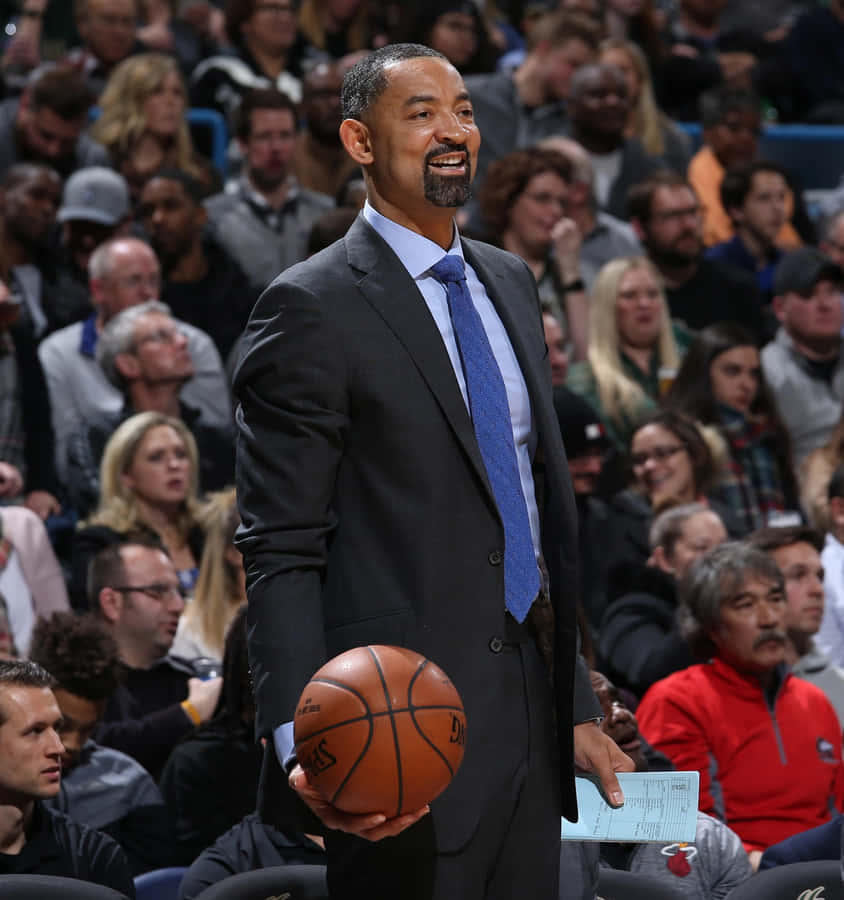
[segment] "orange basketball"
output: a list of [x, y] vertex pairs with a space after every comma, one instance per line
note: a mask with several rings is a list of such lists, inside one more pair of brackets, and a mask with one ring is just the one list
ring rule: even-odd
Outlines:
[[328, 802], [348, 813], [380, 813], [392, 817], [417, 810], [437, 797], [447, 786], [461, 763], [466, 742], [466, 721], [462, 702], [454, 685], [438, 666], [411, 650], [400, 647], [374, 645], [352, 649], [333, 658], [315, 673], [301, 695], [293, 720], [296, 757], [312, 783]]

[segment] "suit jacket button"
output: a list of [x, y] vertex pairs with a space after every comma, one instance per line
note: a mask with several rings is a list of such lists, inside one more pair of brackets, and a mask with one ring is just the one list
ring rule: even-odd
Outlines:
[[489, 649], [494, 653], [500, 653], [503, 648], [503, 640], [499, 637], [493, 637], [489, 642]]
[[501, 564], [503, 559], [503, 556], [501, 552], [497, 550], [493, 550], [493, 551], [489, 553], [488, 558], [489, 563], [494, 566], [497, 566]]

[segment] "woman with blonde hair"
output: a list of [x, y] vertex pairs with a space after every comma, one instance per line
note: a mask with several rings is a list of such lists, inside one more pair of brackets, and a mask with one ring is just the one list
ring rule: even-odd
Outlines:
[[209, 494], [199, 518], [205, 534], [205, 543], [193, 597], [182, 616], [172, 650], [175, 655], [188, 659], [203, 657], [218, 661], [222, 660], [227, 629], [240, 606], [246, 602], [246, 587], [241, 555], [232, 542], [240, 520], [236, 503], [235, 488]]
[[600, 271], [594, 283], [591, 296], [587, 360], [573, 365], [567, 377], [567, 386], [581, 396], [596, 410], [617, 450], [625, 454], [637, 423], [656, 408], [660, 393], [660, 370], [677, 370], [681, 351], [692, 337], [678, 326], [672, 325], [660, 276], [651, 262], [643, 257], [623, 257], [607, 263]]
[[194, 437], [182, 421], [156, 412], [143, 412], [129, 418], [118, 427], [107, 443], [100, 466], [100, 495], [98, 507], [75, 535], [71, 580], [72, 603], [77, 609], [86, 607], [85, 588], [88, 561], [106, 545], [131, 539], [158, 542], [166, 548], [177, 570], [184, 592], [192, 592], [198, 576], [198, 562], [202, 554], [204, 534], [200, 521], [200, 502], [198, 498], [198, 453]]
[[602, 42], [600, 49], [600, 62], [616, 66], [624, 74], [631, 102], [625, 136], [638, 138], [649, 155], [663, 159], [670, 168], [684, 175], [691, 155], [691, 142], [688, 136], [668, 117], [659, 110], [655, 97], [650, 67], [647, 59], [641, 48], [632, 41], [618, 38], [608, 38]]
[[195, 151], [185, 116], [187, 105], [187, 90], [177, 62], [174, 58], [160, 53], [145, 53], [132, 56], [120, 63], [112, 73], [100, 100], [101, 115], [91, 128], [91, 135], [108, 149], [115, 167], [127, 178], [134, 196], [152, 172], [164, 167], [177, 168], [197, 179], [209, 189], [215, 186], [216, 177], [208, 164]]

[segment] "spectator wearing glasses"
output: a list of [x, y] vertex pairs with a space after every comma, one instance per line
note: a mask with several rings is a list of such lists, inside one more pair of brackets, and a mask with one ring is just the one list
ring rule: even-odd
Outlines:
[[[40, 344], [38, 354], [47, 380], [56, 446], [56, 466], [60, 479], [67, 480], [67, 442], [80, 423], [90, 421], [102, 414], [119, 412], [125, 399], [121, 391], [109, 382], [96, 359], [96, 349], [100, 333], [109, 321], [122, 310], [149, 300], [158, 299], [161, 287], [159, 263], [153, 250], [140, 239], [119, 237], [105, 242], [90, 256], [89, 267], [91, 297], [94, 310], [88, 318], [56, 332]], [[181, 322], [196, 372], [184, 389], [184, 399], [202, 412], [208, 422], [217, 426], [230, 427], [232, 414], [229, 392], [220, 357], [210, 337], [195, 327]]]
[[186, 425], [180, 419], [149, 411], [136, 414], [122, 423], [106, 443], [101, 465], [99, 504], [93, 514], [76, 534], [74, 542], [71, 587], [72, 603], [78, 607], [85, 605], [84, 591], [88, 562], [103, 546], [139, 534], [160, 541], [167, 550], [177, 570], [180, 584], [186, 593], [191, 592], [196, 581], [205, 536], [199, 522], [198, 478], [199, 468], [196, 442]]
[[700, 503], [713, 507], [732, 533], [739, 529], [729, 508], [709, 499], [709, 492], [719, 477], [721, 463], [714, 456], [703, 430], [681, 411], [659, 410], [641, 421], [632, 436], [627, 457], [632, 477], [631, 485], [611, 498], [610, 505], [615, 530], [610, 567], [619, 571], [636, 570], [645, 565], [653, 550], [648, 536], [655, 518], [661, 510], [677, 505]]
[[588, 301], [580, 271], [581, 238], [576, 225], [566, 214], [572, 167], [567, 158], [553, 150], [530, 148], [515, 151], [492, 163], [479, 196], [480, 208], [494, 243], [520, 256], [530, 267], [537, 282], [540, 299], [555, 315], [571, 337], [575, 359], [585, 358], [588, 333]]
[[234, 441], [232, 432], [206, 424], [199, 410], [181, 400], [182, 387], [193, 377], [195, 369], [186, 336], [166, 305], [155, 301], [148, 301], [123, 311], [111, 320], [102, 332], [97, 350], [97, 357], [110, 382], [120, 389], [125, 399], [123, 407], [117, 414], [105, 414], [91, 421], [82, 423], [68, 442], [68, 489], [72, 505], [81, 516], [87, 515], [96, 504], [100, 493], [99, 467], [109, 438], [121, 423], [137, 413], [155, 412], [181, 420], [191, 431], [199, 451], [199, 482], [202, 490], [217, 490], [232, 482], [234, 477]]
[[704, 258], [703, 212], [698, 195], [686, 179], [672, 172], [657, 172], [633, 187], [627, 197], [631, 222], [649, 257], [662, 276], [671, 317], [696, 330], [719, 321], [736, 321], [749, 328], [760, 342], [764, 331], [762, 304], [754, 276], [720, 261]]
[[191, 105], [216, 109], [233, 121], [243, 95], [251, 89], [272, 87], [288, 95], [298, 104], [302, 98], [303, 65], [307, 59], [316, 59], [317, 53], [297, 28], [298, 0], [229, 0], [225, 9], [226, 32], [236, 52], [207, 58], [194, 69], [190, 83]]
[[91, 563], [88, 584], [90, 604], [116, 642], [125, 678], [110, 697], [96, 734], [97, 742], [131, 755], [157, 778], [173, 747], [197, 726], [211, 718], [219, 697], [222, 679], [200, 680], [186, 661], [168, 655], [184, 605], [184, 593], [174, 564], [164, 549], [152, 543], [112, 543], [99, 552]]

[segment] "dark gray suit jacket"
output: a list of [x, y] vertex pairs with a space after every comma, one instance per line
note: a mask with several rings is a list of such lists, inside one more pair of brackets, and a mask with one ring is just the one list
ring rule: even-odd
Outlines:
[[[432, 805], [440, 849], [459, 848], [473, 831], [491, 784], [506, 776], [524, 748], [501, 747], [497, 725], [503, 716], [497, 684], [501, 668], [489, 642], [505, 633], [502, 526], [470, 420], [440, 334], [417, 287], [393, 251], [361, 217], [343, 240], [280, 275], [260, 298], [248, 327], [235, 377], [239, 428], [237, 482], [243, 524], [239, 537], [248, 579], [250, 660], [257, 694], [259, 734], [269, 735], [274, 727], [291, 719], [301, 691], [315, 669], [336, 653], [367, 643], [405, 645], [432, 659], [447, 672], [463, 697], [467, 717], [467, 751], [452, 786]], [[543, 542], [556, 612], [556, 707], [565, 812], [575, 815], [572, 777], [572, 723], [600, 713], [582, 660], [577, 657], [574, 594], [577, 555], [575, 507], [555, 413], [535, 282], [521, 259], [487, 245], [465, 239], [464, 253], [484, 284], [508, 332], [531, 398], [537, 450], [534, 465]]]

